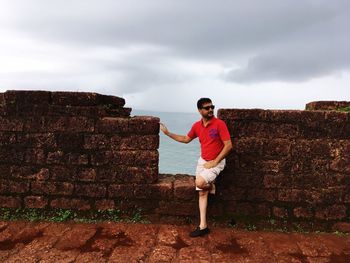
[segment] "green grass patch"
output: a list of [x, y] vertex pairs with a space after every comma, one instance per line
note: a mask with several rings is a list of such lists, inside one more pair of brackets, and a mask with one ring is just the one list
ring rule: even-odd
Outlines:
[[97, 210], [79, 211], [68, 209], [55, 209], [49, 210], [25, 208], [16, 209], [10, 208], [0, 208], [0, 220], [7, 221], [23, 220], [34, 221], [41, 221], [64, 222], [68, 221], [83, 222], [92, 222], [111, 221], [115, 222], [146, 223], [150, 223], [142, 217], [142, 212], [140, 208], [127, 215], [123, 213], [118, 209], [101, 210]]
[[350, 112], [350, 106], [345, 106], [347, 107], [340, 107], [336, 109], [337, 111]]

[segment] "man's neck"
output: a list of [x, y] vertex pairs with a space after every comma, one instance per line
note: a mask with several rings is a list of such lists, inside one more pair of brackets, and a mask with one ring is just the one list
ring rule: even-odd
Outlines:
[[214, 117], [214, 116], [210, 118], [206, 118], [202, 117], [202, 121], [204, 126], [208, 126], [207, 125]]

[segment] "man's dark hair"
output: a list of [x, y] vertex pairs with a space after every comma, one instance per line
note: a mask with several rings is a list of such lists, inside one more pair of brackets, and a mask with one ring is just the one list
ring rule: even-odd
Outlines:
[[198, 109], [202, 109], [203, 105], [204, 104], [208, 103], [212, 103], [211, 99], [209, 98], [200, 98], [197, 103], [197, 107]]

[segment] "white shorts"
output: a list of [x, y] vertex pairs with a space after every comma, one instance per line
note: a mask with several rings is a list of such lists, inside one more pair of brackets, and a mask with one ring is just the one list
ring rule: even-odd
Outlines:
[[[196, 176], [200, 176], [204, 178], [204, 179], [207, 183], [211, 183], [215, 181], [216, 178], [219, 174], [224, 168], [226, 163], [226, 161], [224, 158], [217, 166], [208, 169], [204, 168], [204, 164], [208, 162], [207, 161], [200, 157], [198, 160], [196, 171]], [[201, 190], [200, 188], [196, 187], [196, 190]]]

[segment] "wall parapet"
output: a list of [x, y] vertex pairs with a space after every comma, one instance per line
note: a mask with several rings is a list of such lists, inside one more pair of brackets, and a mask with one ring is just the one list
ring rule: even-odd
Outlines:
[[[159, 153], [159, 118], [147, 116], [130, 117], [131, 108], [124, 108], [125, 100], [117, 97], [84, 92], [12, 91], [0, 92], [0, 207], [19, 208], [95, 210], [117, 209], [132, 213], [140, 208], [143, 215], [150, 219], [159, 221], [178, 220], [185, 221], [198, 216], [198, 202], [194, 185], [194, 177], [186, 175], [159, 175], [158, 169]], [[217, 116], [227, 122], [234, 148], [227, 158], [226, 167], [218, 179], [216, 200], [209, 208], [209, 215], [222, 219], [253, 218], [262, 223], [271, 222], [287, 222], [312, 230], [337, 230], [341, 227], [350, 228], [350, 113], [334, 111], [235, 109], [220, 109]]]

